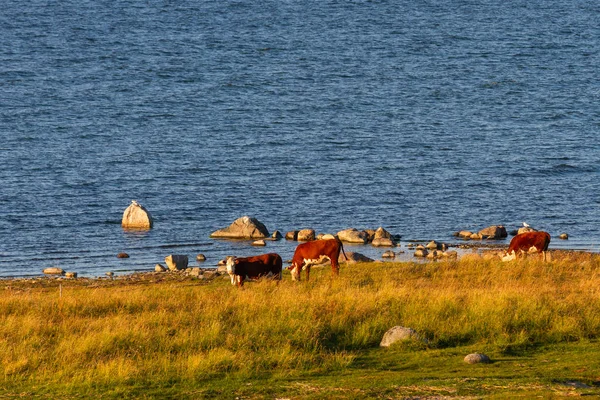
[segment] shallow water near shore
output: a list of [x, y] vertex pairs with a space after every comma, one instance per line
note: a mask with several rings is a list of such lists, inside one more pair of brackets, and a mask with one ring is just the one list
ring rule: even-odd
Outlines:
[[[33, 276], [53, 265], [89, 276], [151, 269], [169, 253], [187, 254], [193, 266], [196, 253], [205, 253], [209, 267], [228, 254], [247, 255], [273, 251], [291, 259], [295, 242], [269, 242], [266, 248], [251, 247], [249, 242], [210, 240], [209, 234], [246, 214], [258, 218], [270, 231], [308, 228], [333, 233], [346, 228], [384, 228], [407, 241], [433, 239], [453, 243], [452, 233], [461, 229], [478, 230], [496, 223], [515, 230], [524, 221], [553, 235], [550, 247], [600, 251], [600, 80], [599, 6], [593, 2], [494, 2], [438, 4], [378, 1], [272, 2], [251, 3], [213, 1], [162, 3], [64, 1], [56, 4], [35, 0], [26, 4], [11, 1], [4, 5], [0, 25], [0, 157], [0, 276]], [[133, 198], [151, 210], [156, 226], [149, 232], [123, 232], [120, 217]], [[380, 259], [383, 248], [346, 246], [350, 250]], [[568, 242], [555, 239], [563, 231], [570, 235]], [[130, 259], [116, 259], [118, 252], [130, 253]]]

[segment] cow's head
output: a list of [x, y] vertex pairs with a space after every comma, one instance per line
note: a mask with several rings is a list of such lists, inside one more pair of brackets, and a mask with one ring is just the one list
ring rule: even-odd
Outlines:
[[227, 256], [226, 259], [226, 266], [227, 272], [230, 276], [231, 280], [231, 284], [234, 285], [238, 282], [237, 281], [235, 274], [235, 269], [237, 262], [237, 260], [235, 256]]
[[512, 250], [511, 253], [506, 252], [504, 256], [502, 257], [502, 261], [504, 262], [511, 261], [516, 259], [516, 254], [514, 250]]
[[292, 281], [299, 281], [300, 279], [300, 271], [302, 270], [301, 266], [299, 266], [295, 263], [293, 262], [288, 268], [290, 271], [292, 279]]

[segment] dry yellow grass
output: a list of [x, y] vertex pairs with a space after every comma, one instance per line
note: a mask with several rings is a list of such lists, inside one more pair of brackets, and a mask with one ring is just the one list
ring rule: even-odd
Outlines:
[[428, 263], [375, 263], [344, 266], [338, 279], [331, 279], [328, 269], [316, 270], [311, 282], [291, 282], [288, 274], [280, 284], [266, 281], [247, 284], [241, 291], [220, 278], [208, 283], [191, 280], [136, 284], [62, 281], [62, 297], [56, 280], [40, 284], [4, 281], [5, 289], [0, 297], [0, 365], [4, 383], [14, 385], [41, 383], [80, 386], [133, 384], [174, 379], [195, 382], [225, 375], [241, 377], [274, 376], [294, 376], [342, 369], [351, 364], [360, 351], [378, 346], [384, 332], [395, 324], [411, 327], [428, 339], [427, 347], [442, 349], [460, 345], [479, 344], [483, 347], [499, 350], [600, 337], [600, 256], [581, 253], [555, 252], [552, 263], [543, 263], [533, 259], [507, 263], [490, 260], [476, 260]]

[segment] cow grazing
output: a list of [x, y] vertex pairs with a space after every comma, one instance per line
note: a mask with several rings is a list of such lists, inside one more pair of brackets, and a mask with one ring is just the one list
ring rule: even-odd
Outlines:
[[287, 268], [291, 270], [292, 280], [300, 280], [301, 276], [301, 271], [306, 271], [306, 280], [309, 281], [310, 269], [311, 266], [323, 263], [326, 259], [330, 259], [333, 275], [339, 275], [339, 264], [338, 259], [341, 250], [345, 257], [342, 242], [337, 239], [328, 239], [326, 240], [319, 240], [302, 243], [298, 245], [293, 256], [291, 266]]
[[243, 286], [244, 280], [255, 279], [262, 277], [267, 277], [281, 281], [282, 273], [282, 258], [275, 252], [256, 256], [241, 258], [230, 256], [226, 257], [226, 267], [231, 279], [231, 284], [239, 287]]
[[537, 231], [533, 232], [527, 232], [516, 235], [511, 241], [507, 252], [502, 258], [503, 261], [510, 261], [516, 259], [518, 255], [541, 252], [543, 261], [546, 261], [546, 254], [551, 238], [547, 232]]

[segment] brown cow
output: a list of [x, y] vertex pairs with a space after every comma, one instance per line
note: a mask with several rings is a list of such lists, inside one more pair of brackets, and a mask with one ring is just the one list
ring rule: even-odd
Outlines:
[[251, 279], [256, 279], [262, 277], [269, 277], [276, 280], [281, 280], [282, 274], [282, 258], [275, 252], [256, 256], [241, 258], [230, 256], [226, 257], [226, 267], [231, 279], [231, 284], [239, 287], [243, 286], [244, 280]]
[[293, 256], [291, 266], [287, 268], [291, 270], [292, 280], [300, 280], [301, 276], [301, 271], [306, 271], [306, 279], [309, 281], [310, 267], [321, 263], [327, 259], [330, 259], [333, 275], [339, 275], [339, 265], [338, 258], [341, 250], [346, 257], [341, 241], [338, 239], [326, 239], [306, 242], [298, 245]]
[[529, 232], [516, 235], [511, 241], [507, 252], [502, 258], [503, 261], [508, 261], [516, 259], [518, 255], [541, 252], [543, 261], [547, 259], [546, 254], [551, 238], [547, 232], [539, 231]]

